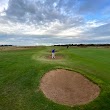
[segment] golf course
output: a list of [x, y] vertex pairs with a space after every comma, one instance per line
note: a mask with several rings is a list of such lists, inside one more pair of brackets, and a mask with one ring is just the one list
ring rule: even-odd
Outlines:
[[[80, 47], [69, 47], [69, 48], [58, 46], [37, 46], [32, 48], [18, 49], [12, 49], [1, 50], [0, 53], [0, 110], [110, 110], [110, 48], [100, 47], [99, 48], [95, 47], [88, 47], [84, 48]], [[57, 101], [52, 100], [46, 96], [44, 92], [40, 89], [44, 87], [42, 86], [41, 82], [44, 81], [43, 77], [47, 73], [56, 70], [58, 71], [61, 70], [65, 72], [69, 71], [72, 77], [72, 74], [76, 74], [81, 75], [81, 78], [86, 78], [87, 84], [89, 80], [90, 82], [90, 86], [85, 87], [90, 93], [93, 89], [89, 87], [91, 87], [91, 83], [95, 85], [97, 89], [98, 93], [96, 93], [97, 95], [93, 100], [86, 102], [88, 103], [74, 104], [67, 104], [57, 103]], [[53, 60], [51, 57], [51, 50], [55, 48], [55, 57]], [[82, 82], [78, 81], [76, 81], [80, 83], [80, 90]], [[69, 96], [73, 99], [79, 97], [75, 97]], [[68, 83], [70, 77], [69, 76], [67, 81]], [[68, 92], [68, 88], [64, 91]], [[47, 89], [51, 90], [50, 86]], [[47, 90], [49, 95], [50, 91]], [[64, 95], [60, 93], [61, 94], [59, 97]], [[48, 80], [46, 80], [45, 85], [47, 81]], [[50, 84], [52, 87], [53, 85]], [[84, 84], [83, 87], [84, 89]]]

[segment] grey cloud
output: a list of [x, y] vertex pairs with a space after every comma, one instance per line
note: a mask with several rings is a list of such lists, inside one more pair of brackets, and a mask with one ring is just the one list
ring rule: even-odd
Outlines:
[[106, 36], [110, 38], [110, 23], [107, 23], [107, 24], [99, 26], [100, 27], [96, 27], [90, 30], [89, 31], [90, 34], [91, 32], [94, 37], [98, 37], [102, 36], [106, 37]]
[[107, 23], [98, 27], [96, 27], [92, 28], [87, 31], [85, 31], [80, 35], [81, 37], [80, 36], [80, 41], [84, 43], [110, 43], [110, 22], [108, 23]]
[[39, 44], [37, 45], [48, 44], [46, 45], [50, 44], [54, 44], [52, 45], [57, 44], [69, 44], [84, 43], [110, 43], [110, 38], [104, 39], [89, 39], [91, 38], [87, 39], [78, 39], [76, 38], [68, 39], [68, 36], [65, 40], [65, 38], [56, 38], [56, 36], [27, 36], [13, 35], [7, 35], [9, 36], [5, 35], [0, 35], [0, 43], [1, 41], [7, 43], [5, 44], [18, 45], [35, 45]]
[[25, 13], [25, 0], [9, 0], [8, 7], [7, 11], [6, 12], [7, 15], [14, 16], [22, 17]]
[[[74, 13], [73, 9], [75, 5], [76, 1], [75, 3], [76, 0], [73, 1], [69, 0], [44, 0], [46, 1], [38, 0], [31, 1], [29, 0], [9, 0], [9, 5], [7, 10], [6, 11], [7, 17], [8, 17], [13, 20], [16, 19], [19, 21], [17, 22], [28, 22], [26, 21], [36, 23], [38, 24], [40, 22], [51, 22], [57, 19], [58, 20], [62, 22], [64, 19], [68, 19], [68, 13], [72, 11]], [[56, 5], [56, 6], [54, 5], [55, 3]], [[71, 12], [70, 14], [72, 14]]]

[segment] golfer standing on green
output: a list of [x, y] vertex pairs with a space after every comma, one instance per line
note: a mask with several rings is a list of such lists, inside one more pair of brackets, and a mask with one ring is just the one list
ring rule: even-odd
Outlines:
[[55, 49], [53, 49], [52, 52], [52, 59], [55, 58]]

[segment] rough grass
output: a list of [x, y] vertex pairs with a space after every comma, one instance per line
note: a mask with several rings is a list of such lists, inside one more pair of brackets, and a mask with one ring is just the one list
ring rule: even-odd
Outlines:
[[[56, 55], [63, 55], [64, 59], [59, 60], [55, 61], [48, 61], [50, 60], [44, 58], [43, 56], [50, 54], [49, 52], [51, 51], [52, 47], [40, 47], [38, 48], [31, 49], [27, 50], [5, 51], [0, 51], [0, 109], [3, 110], [110, 110], [110, 66], [110, 49], [108, 48], [70, 48], [66, 49], [65, 47], [53, 47], [57, 50]], [[39, 83], [42, 76], [47, 72], [51, 70], [57, 68], [61, 68], [68, 69], [79, 72], [87, 77], [95, 83], [97, 83], [101, 88], [101, 92], [99, 97], [90, 103], [85, 105], [70, 107], [62, 105], [59, 105], [47, 99], [39, 89]]]

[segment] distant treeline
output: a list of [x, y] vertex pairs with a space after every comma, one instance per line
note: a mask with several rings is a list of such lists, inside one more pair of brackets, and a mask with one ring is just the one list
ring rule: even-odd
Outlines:
[[62, 45], [53, 45], [56, 46], [69, 46], [67, 47], [71, 46], [75, 46], [80, 47], [81, 45], [81, 47], [94, 46], [110, 46], [110, 44], [64, 44]]
[[[53, 45], [56, 46], [68, 46], [66, 47], [73, 46], [80, 47], [81, 45], [81, 47], [94, 46], [110, 46], [110, 44], [64, 44], [60, 45], [61, 44], [57, 45]], [[0, 45], [0, 47], [15, 46], [13, 45]], [[27, 47], [25, 48], [30, 47], [37, 47], [35, 46], [19, 46], [22, 47]]]
[[0, 47], [10, 46], [14, 46], [12, 45], [0, 45]]

